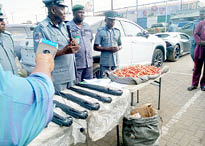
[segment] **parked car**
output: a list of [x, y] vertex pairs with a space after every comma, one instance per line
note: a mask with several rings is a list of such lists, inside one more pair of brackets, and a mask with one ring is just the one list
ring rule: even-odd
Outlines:
[[192, 21], [186, 24], [182, 27], [179, 29], [178, 28], [178, 32], [182, 32], [188, 34], [190, 36], [194, 35], [193, 34], [194, 22], [195, 21]]
[[163, 32], [166, 32], [164, 31], [168, 30], [168, 24], [166, 23], [158, 23], [156, 24], [152, 24], [150, 29], [149, 27], [147, 30], [147, 31], [152, 34]]
[[[150, 34], [140, 26], [133, 22], [123, 18], [116, 18], [115, 25], [115, 27], [119, 29], [121, 31], [122, 47], [122, 48], [119, 52], [119, 65], [120, 67], [138, 64], [151, 64], [158, 67], [162, 66], [163, 62], [166, 58], [166, 45], [164, 41], [155, 36]], [[105, 25], [104, 17], [88, 17], [84, 20], [90, 25], [93, 32], [96, 33], [98, 28], [100, 27], [104, 27]], [[99, 52], [94, 51], [93, 53], [94, 63], [94, 76], [97, 76], [99, 72], [99, 65], [98, 65], [100, 57]]]
[[185, 25], [189, 23], [191, 23], [191, 21], [184, 21], [177, 23], [178, 30], [179, 29], [180, 29]]
[[10, 32], [12, 35], [12, 37], [14, 41], [14, 51], [19, 59], [20, 61], [21, 57], [21, 48], [27, 46], [33, 46], [33, 31], [35, 27], [35, 25], [31, 24], [7, 24], [6, 27], [6, 31]]
[[36, 26], [37, 25], [31, 24], [9, 24], [7, 25], [6, 26], [6, 30], [10, 32], [14, 41], [14, 50], [21, 63], [22, 67], [29, 73], [31, 73], [35, 65], [35, 54], [33, 48], [33, 31]]
[[189, 40], [190, 36], [184, 33], [178, 32], [168, 32], [164, 33], [160, 33], [154, 34], [157, 36], [162, 39], [166, 42], [167, 54], [166, 52], [168, 60], [172, 61], [176, 61], [180, 58], [179, 57], [190, 52], [190, 47], [191, 45]]

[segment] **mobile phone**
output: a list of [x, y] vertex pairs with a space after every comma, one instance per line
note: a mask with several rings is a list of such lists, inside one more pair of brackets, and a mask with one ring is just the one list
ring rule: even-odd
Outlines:
[[43, 39], [40, 40], [38, 45], [36, 54], [43, 54], [41, 53], [46, 54], [51, 54], [54, 58], [56, 54], [58, 49], [58, 44], [49, 40], [43, 38]]

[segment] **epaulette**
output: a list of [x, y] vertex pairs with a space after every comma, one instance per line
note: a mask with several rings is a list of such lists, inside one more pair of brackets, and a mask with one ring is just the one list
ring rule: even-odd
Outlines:
[[119, 29], [114, 27], [113, 29], [120, 31]]
[[5, 34], [11, 35], [11, 33], [7, 31], [4, 31]]
[[47, 27], [49, 23], [50, 22], [43, 20], [45, 21], [42, 21], [39, 25], [43, 27]]
[[101, 27], [97, 29], [97, 31], [101, 31], [104, 30], [104, 27]]

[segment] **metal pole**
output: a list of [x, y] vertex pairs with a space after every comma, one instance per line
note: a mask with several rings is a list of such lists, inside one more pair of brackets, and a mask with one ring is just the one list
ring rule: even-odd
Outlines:
[[182, 6], [183, 4], [182, 0], [180, 0], [180, 10], [182, 10]]
[[166, 27], [167, 21], [167, 1], [169, 0], [166, 0], [166, 5], [165, 18], [165, 33], [167, 31]]
[[136, 22], [137, 24], [138, 14], [138, 0], [136, 0]]
[[94, 15], [94, 2], [95, 4], [94, 0], [93, 1], [93, 17]]
[[73, 0], [71, 0], [71, 10], [73, 5]]
[[111, 0], [111, 10], [113, 10], [113, 0]]

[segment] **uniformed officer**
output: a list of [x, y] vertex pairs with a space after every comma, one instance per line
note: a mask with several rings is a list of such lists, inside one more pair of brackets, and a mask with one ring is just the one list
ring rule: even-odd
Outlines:
[[92, 45], [93, 35], [91, 30], [88, 24], [84, 22], [83, 21], [85, 17], [84, 15], [85, 11], [84, 10], [84, 6], [80, 5], [76, 5], [72, 7], [73, 15], [74, 16], [73, 20], [67, 23], [70, 27], [72, 36], [74, 37], [80, 46], [80, 47], [79, 51], [75, 54], [76, 63], [77, 71], [77, 77], [78, 81], [82, 81], [84, 79], [92, 79], [93, 77], [93, 66], [92, 49]]
[[18, 73], [16, 64], [15, 59], [16, 56], [14, 52], [14, 45], [13, 40], [10, 33], [6, 31], [5, 30], [5, 24], [4, 19], [6, 18], [3, 14], [1, 10], [1, 7], [0, 9], [0, 64], [2, 65], [3, 69], [7, 71], [11, 71], [13, 74], [17, 74]]
[[115, 28], [114, 29], [115, 19], [117, 17], [117, 13], [113, 11], [108, 11], [106, 12], [105, 13], [105, 18], [106, 26], [102, 28], [99, 28], [96, 35], [94, 45], [94, 50], [99, 51], [101, 51], [100, 66], [100, 77], [102, 78], [105, 70], [115, 70], [119, 63], [118, 54], [118, 52], [121, 48], [121, 34], [119, 29]]
[[77, 43], [75, 39], [72, 39], [72, 41], [70, 41], [67, 29], [65, 23], [64, 23], [66, 15], [65, 11], [65, 7], [67, 7], [64, 2], [64, 0], [43, 0], [43, 2], [48, 9], [48, 17], [40, 23], [38, 25], [35, 29], [34, 32], [34, 50], [36, 51], [37, 48], [40, 40], [42, 38], [58, 43], [58, 50], [55, 59], [55, 67], [53, 72], [52, 73], [54, 85], [56, 90], [59, 91], [68, 88], [73, 85], [74, 85], [76, 77], [75, 70], [75, 61], [74, 54], [78, 51], [80, 47]]

